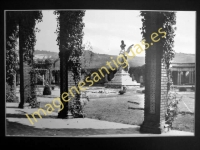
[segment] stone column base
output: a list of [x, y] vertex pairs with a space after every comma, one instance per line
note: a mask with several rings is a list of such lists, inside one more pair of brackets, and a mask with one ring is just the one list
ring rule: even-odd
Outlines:
[[68, 110], [67, 117], [65, 118], [70, 119], [74, 118], [70, 111], [69, 112]]
[[146, 123], [142, 122], [144, 123], [140, 126], [140, 132], [143, 133], [147, 133], [160, 134], [164, 132], [165, 132], [164, 127], [163, 125], [163, 128], [160, 124], [156, 124], [151, 122], [150, 123]]
[[58, 118], [65, 119], [70, 119], [74, 118], [70, 111], [68, 111], [66, 115], [65, 113], [64, 116], [62, 111], [62, 115], [60, 111], [58, 114]]

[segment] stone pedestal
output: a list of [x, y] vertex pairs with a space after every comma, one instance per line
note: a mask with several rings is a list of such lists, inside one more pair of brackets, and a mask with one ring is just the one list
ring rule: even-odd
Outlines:
[[140, 83], [137, 83], [136, 80], [132, 81], [132, 79], [129, 74], [129, 73], [123, 70], [124, 69], [119, 69], [114, 76], [114, 78], [110, 81], [109, 82], [104, 84], [106, 88], [122, 88], [120, 87], [125, 86], [129, 88], [137, 86], [140, 86]]

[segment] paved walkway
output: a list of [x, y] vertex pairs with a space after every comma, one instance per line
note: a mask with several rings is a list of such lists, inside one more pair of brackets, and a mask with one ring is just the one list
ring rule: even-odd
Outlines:
[[[27, 134], [23, 133], [23, 129], [28, 128], [27, 130], [34, 129], [38, 129], [37, 131], [41, 132], [45, 130], [50, 130], [51, 133], [52, 129], [59, 129], [65, 131], [69, 133], [73, 131], [73, 133], [71, 133], [71, 136], [75, 136], [96, 137], [128, 137], [149, 136], [194, 136], [194, 133], [174, 130], [172, 130], [168, 132], [160, 134], [141, 134], [139, 131], [139, 126], [135, 125], [131, 125], [106, 121], [99, 120], [86, 118], [63, 119], [61, 119], [55, 118], [57, 117], [57, 113], [53, 112], [49, 115], [45, 116], [41, 112], [42, 118], [41, 120], [38, 116], [37, 118], [37, 122], [35, 122], [32, 117], [33, 125], [31, 124], [25, 115], [25, 114], [29, 114], [30, 115], [34, 112], [38, 110], [36, 109], [30, 109], [26, 108], [22, 109], [17, 108], [18, 104], [16, 103], [7, 103], [6, 106], [6, 118], [9, 122], [7, 123], [18, 123], [18, 126], [22, 124], [21, 131], [22, 133], [19, 135], [25, 135]], [[66, 136], [68, 135], [64, 135], [62, 136]]]

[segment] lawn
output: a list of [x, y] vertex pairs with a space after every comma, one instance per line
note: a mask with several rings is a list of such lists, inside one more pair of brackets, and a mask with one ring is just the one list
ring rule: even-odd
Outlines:
[[184, 114], [179, 114], [173, 124], [173, 129], [179, 130], [181, 131], [185, 131], [194, 132], [194, 114], [189, 114], [185, 113], [187, 114], [182, 113]]
[[[127, 124], [137, 125], [141, 125], [143, 121], [144, 117], [144, 94], [139, 93], [135, 92], [131, 92], [130, 90], [128, 91], [124, 95], [120, 95], [117, 93], [111, 93], [107, 95], [104, 93], [90, 93], [91, 95], [89, 103], [85, 106], [84, 111], [87, 115], [85, 116], [88, 118], [92, 118], [102, 120]], [[178, 92], [178, 97], [183, 96], [182, 100], [179, 104], [179, 107], [180, 113], [177, 117], [173, 124], [173, 129], [184, 131], [187, 131], [194, 132], [194, 92], [188, 92], [186, 93], [182, 92]], [[41, 101], [41, 107], [44, 107], [45, 104], [49, 103], [51, 104], [53, 99], [58, 96], [53, 96], [53, 95], [57, 95], [59, 94], [59, 90], [57, 89], [53, 91], [52, 95], [48, 98], [42, 95], [38, 97], [38, 100]], [[58, 109], [54, 110], [57, 111]]]
[[[135, 97], [123, 95], [119, 95], [115, 97], [105, 98], [91, 99], [89, 103], [85, 106], [84, 110], [87, 115], [88, 118], [92, 118], [96, 119], [109, 121], [113, 122], [117, 122], [127, 124], [139, 125], [143, 122], [144, 114], [144, 110], [141, 110], [141, 107], [137, 107], [141, 105], [138, 105], [130, 102], [137, 102], [144, 96], [138, 94], [134, 96]], [[142, 104], [142, 99], [141, 102]]]
[[[117, 95], [116, 97], [100, 98], [94, 98], [85, 106], [84, 110], [87, 115], [88, 118], [92, 118], [96, 119], [122, 123], [127, 124], [137, 125], [141, 125], [143, 121], [144, 117], [144, 110], [141, 109], [144, 104], [143, 99], [144, 101], [144, 95], [139, 93], [135, 93], [134, 95], [129, 93], [127, 93], [123, 95]], [[192, 95], [194, 95], [194, 93], [190, 93], [192, 94], [183, 95], [182, 101], [179, 104], [180, 113], [175, 120], [173, 124], [173, 129], [184, 131], [187, 131], [194, 132], [194, 99]], [[179, 97], [182, 96], [182, 93], [179, 93]], [[187, 108], [185, 105], [186, 103], [189, 109], [189, 110]], [[192, 113], [188, 111], [191, 110], [193, 112]], [[182, 103], [184, 102], [185, 104]]]

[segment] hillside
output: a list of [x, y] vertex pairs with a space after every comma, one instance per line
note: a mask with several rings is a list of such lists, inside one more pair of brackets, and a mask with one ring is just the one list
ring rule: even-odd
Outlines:
[[[117, 59], [117, 55], [116, 55], [98, 54], [91, 51], [86, 50], [84, 52], [81, 62], [82, 60], [82, 67], [85, 68], [99, 68], [103, 66], [106, 66], [106, 62], [108, 61], [112, 61], [113, 58], [115, 60]], [[176, 52], [175, 57], [172, 61], [172, 63], [195, 63], [195, 54], [194, 54], [177, 53]], [[35, 58], [37, 58], [42, 59], [43, 57], [47, 58], [48, 57], [55, 59], [54, 60], [58, 59], [58, 53], [56, 52], [52, 52], [41, 50], [43, 51], [36, 50], [34, 54], [35, 54]], [[145, 57], [137, 57], [137, 56], [130, 60], [129, 61], [130, 67], [134, 67], [141, 66], [145, 64]], [[55, 65], [55, 69], [59, 69], [60, 62], [59, 59]], [[114, 63], [110, 63], [112, 64]], [[111, 65], [113, 66], [115, 65]], [[111, 58], [112, 56], [112, 59]]]
[[176, 53], [174, 59], [173, 58], [172, 63], [195, 63], [195, 54], [190, 54], [180, 53]]
[[54, 52], [43, 50], [35, 50], [34, 53], [34, 59], [39, 59], [48, 58], [57, 59], [58, 57], [58, 52]]
[[[82, 61], [82, 68], [99, 68], [103, 66], [106, 66], [106, 62], [109, 61], [109, 62], [113, 59], [116, 60], [117, 58], [117, 56], [115, 55], [99, 54], [94, 53], [90, 51], [85, 51], [82, 58], [81, 63]], [[142, 66], [145, 62], [145, 58], [143, 57], [135, 57], [135, 58], [129, 61], [130, 67]], [[59, 69], [59, 66], [60, 62], [58, 59], [58, 61], [55, 65], [55, 69]], [[113, 63], [111, 63], [111, 66], [115, 67]], [[111, 58], [112, 56], [112, 59]]]

